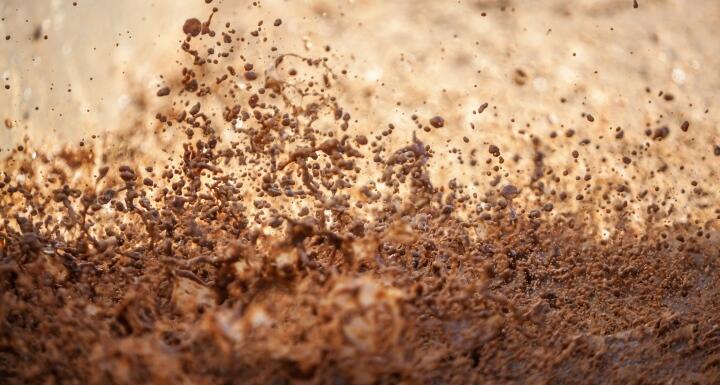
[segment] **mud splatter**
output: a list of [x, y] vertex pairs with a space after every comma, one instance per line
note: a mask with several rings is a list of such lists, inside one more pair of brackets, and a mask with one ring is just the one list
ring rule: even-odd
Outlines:
[[[420, 117], [407, 127], [389, 123], [383, 134], [368, 135], [352, 106], [342, 104], [344, 71], [327, 58], [277, 52], [265, 40], [261, 21], [247, 34], [267, 45], [266, 56], [242, 56], [240, 32], [218, 21], [224, 15], [214, 8], [206, 22], [191, 17], [183, 26], [181, 69], [155, 93], [165, 102], [156, 113], [156, 130], [116, 134], [114, 142], [172, 132], [179, 152], [150, 166], [138, 162], [131, 152], [110, 158], [108, 148], [77, 145], [52, 154], [23, 144], [3, 160], [0, 205], [0, 377], [11, 383], [175, 384], [278, 383], [669, 383], [686, 377], [688, 383], [716, 383], [720, 377], [718, 205], [705, 199], [713, 183], [663, 187], [652, 185], [655, 173], [669, 172], [668, 159], [650, 151], [675, 139], [668, 120], [649, 123], [644, 146], [609, 147], [626, 140], [620, 129], [598, 139], [577, 128], [564, 127], [550, 142], [534, 135], [525, 149], [502, 148], [479, 138], [463, 138], [464, 144], [479, 143], [469, 154], [454, 148], [450, 153], [468, 161], [453, 165], [442, 148], [430, 145]], [[433, 177], [433, 169], [462, 166], [478, 178], [477, 186]], [[687, 194], [693, 210], [687, 221], [675, 221], [675, 198]], [[521, 87], [532, 81], [528, 71], [516, 69], [513, 80]], [[395, 129], [409, 133], [399, 146], [385, 138]], [[549, 165], [547, 155], [557, 152], [567, 157], [561, 167]], [[587, 163], [587, 155], [599, 152], [609, 166]], [[445, 119], [437, 115], [428, 121], [433, 128], [445, 127]]]

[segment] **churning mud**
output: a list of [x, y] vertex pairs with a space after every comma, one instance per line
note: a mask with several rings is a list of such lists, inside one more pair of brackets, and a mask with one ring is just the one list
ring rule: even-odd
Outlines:
[[[0, 374], [1, 383], [186, 384], [395, 384], [525, 383], [530, 384], [711, 384], [720, 382], [720, 276], [717, 185], [720, 145], [697, 137], [713, 127], [687, 117], [708, 114], [709, 107], [686, 103], [683, 95], [649, 87], [637, 103], [675, 103], [688, 114], [652, 115], [643, 126], [619, 126], [606, 114], [586, 108], [572, 125], [555, 122], [548, 132], [534, 131], [534, 120], [511, 121], [515, 141], [485, 135], [483, 117], [503, 115], [503, 105], [490, 101], [454, 108], [451, 102], [436, 108], [417, 99], [419, 111], [399, 119], [374, 113], [372, 100], [386, 88], [363, 93], [353, 86], [357, 76], [329, 45], [318, 57], [280, 49], [273, 43], [293, 14], [283, 14], [240, 28], [229, 21], [229, 10], [208, 0], [207, 13], [186, 19], [170, 32], [180, 39], [177, 57], [170, 57], [157, 88], [138, 97], [138, 105], [154, 115], [153, 125], [129, 124], [121, 130], [94, 135], [59, 150], [35, 145], [32, 136], [4, 153], [0, 174]], [[506, 88], [539, 86], [523, 68], [511, 68]], [[566, 103], [586, 107], [576, 94]], [[480, 6], [473, 17], [492, 17]], [[463, 113], [471, 123], [459, 131]]]

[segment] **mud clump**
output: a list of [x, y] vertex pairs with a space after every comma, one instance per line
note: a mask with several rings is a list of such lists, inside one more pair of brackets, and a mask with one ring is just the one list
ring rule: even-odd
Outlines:
[[442, 117], [438, 116], [436, 116], [430, 119], [430, 123], [433, 127], [437, 128], [441, 128], [444, 127], [445, 123], [445, 121]]
[[[232, 48], [242, 40], [229, 23], [214, 30], [211, 17], [205, 22], [189, 18], [182, 27], [184, 65], [155, 95], [171, 101], [157, 112], [155, 132], [134, 132], [142, 136], [170, 130], [178, 136], [177, 154], [150, 167], [128, 158], [112, 163], [99, 150], [80, 146], [50, 155], [23, 145], [3, 161], [0, 191], [0, 377], [7, 384], [62, 383], [120, 384], [459, 383], [717, 383], [720, 379], [720, 263], [718, 257], [718, 208], [702, 200], [707, 194], [698, 182], [688, 190], [693, 212], [687, 221], [673, 221], [675, 186], [648, 188], [651, 173], [633, 160], [653, 160], [649, 144], [625, 154], [603, 153], [608, 160], [616, 157], [625, 179], [577, 166], [592, 146], [569, 150], [557, 143], [576, 146], [572, 133], [549, 144], [537, 138], [518, 154], [485, 141], [461, 164], [482, 178], [475, 186], [453, 179], [442, 184], [432, 177], [433, 168], [449, 164], [449, 159], [411, 127], [402, 146], [384, 142], [384, 135], [368, 135], [340, 102], [344, 72], [337, 74], [330, 60], [268, 50], [268, 57], [245, 57]], [[564, 169], [547, 165], [546, 156], [556, 151], [567, 155]], [[650, 133], [653, 142], [673, 140], [666, 125]], [[444, 118], [430, 118], [433, 128], [444, 127]], [[260, 24], [247, 34], [256, 38], [264, 33]], [[527, 158], [529, 168], [512, 166]]]
[[188, 35], [194, 37], [198, 36], [202, 31], [202, 23], [196, 18], [191, 18], [186, 20], [183, 26], [183, 32]]

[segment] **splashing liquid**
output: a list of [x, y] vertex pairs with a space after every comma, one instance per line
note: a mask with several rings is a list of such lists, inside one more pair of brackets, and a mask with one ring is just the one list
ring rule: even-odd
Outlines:
[[[209, 17], [188, 19], [180, 28], [183, 67], [148, 96], [161, 99], [153, 133], [136, 130], [115, 134], [111, 142], [128, 144], [120, 150], [99, 144], [66, 148], [52, 155], [26, 145], [17, 147], [3, 162], [0, 184], [0, 376], [4, 383], [182, 384], [395, 383], [715, 383], [720, 380], [720, 325], [717, 197], [711, 182], [697, 183], [682, 197], [686, 209], [677, 208], [678, 186], [652, 187], [652, 176], [665, 170], [646, 166], [658, 157], [652, 146], [694, 131], [687, 121], [676, 127], [664, 122], [648, 128], [642, 145], [625, 144], [615, 153], [568, 128], [545, 139], [535, 136], [525, 151], [486, 142], [469, 153], [454, 150], [449, 157], [430, 140], [454, 125], [450, 112], [413, 117], [412, 126], [389, 125], [383, 132], [369, 135], [362, 116], [353, 116], [343, 84], [351, 75], [331, 59], [278, 51], [267, 43], [265, 56], [248, 57], [240, 53], [246, 38], [260, 41], [268, 29], [283, 26], [281, 18], [241, 36], [214, 8]], [[149, 167], [132, 161], [140, 152], [130, 144], [135, 140], [156, 140], [177, 151]], [[437, 171], [446, 166], [463, 168], [474, 178], [445, 180]], [[624, 129], [614, 128], [601, 141], [624, 144]], [[473, 114], [492, 114], [493, 106], [482, 102]], [[518, 69], [513, 80], [520, 86], [527, 81], [527, 73]], [[394, 130], [407, 133], [402, 141], [389, 139]], [[600, 124], [599, 118], [587, 112], [586, 124]]]

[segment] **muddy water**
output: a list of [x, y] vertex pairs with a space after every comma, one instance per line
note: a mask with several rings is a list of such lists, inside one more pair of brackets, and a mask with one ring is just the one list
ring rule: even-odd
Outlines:
[[[407, 70], [386, 85], [351, 46], [335, 47], [294, 31], [302, 13], [280, 12], [235, 25], [234, 7], [209, 1], [165, 33], [179, 40], [177, 52], [167, 56], [150, 90], [137, 91], [136, 117], [102, 119], [116, 130], [91, 128], [87, 137], [56, 150], [31, 137], [13, 144], [2, 163], [0, 245], [1, 302], [0, 375], [11, 383], [638, 383], [715, 383], [720, 377], [718, 307], [718, 218], [713, 113], [703, 84], [693, 93], [679, 86], [680, 72], [672, 72], [674, 86], [650, 77], [641, 89], [619, 94], [610, 82], [600, 89], [555, 89], [551, 70], [532, 61], [505, 67], [501, 95], [532, 99], [539, 91], [558, 100], [551, 113], [544, 96], [525, 110], [478, 84], [456, 83], [452, 63], [446, 65], [435, 89], [416, 90], [428, 80]], [[671, 11], [660, 6], [620, 4], [603, 8], [583, 7], [554, 10], [568, 19], [586, 12], [608, 24], [607, 32], [631, 27], [627, 11], [659, 18]], [[472, 20], [517, 24], [535, 5], [476, 4]], [[441, 48], [425, 59], [401, 55], [401, 62], [431, 63], [450, 58], [454, 47], [481, 43], [438, 31]], [[564, 60], [584, 55], [585, 77], [601, 76], [606, 60], [592, 66], [594, 54], [577, 50]], [[616, 119], [601, 107], [610, 100], [628, 107]], [[352, 5], [336, 10], [326, 5], [312, 12], [351, 16]], [[249, 15], [266, 13], [262, 3], [246, 7]], [[405, 14], [406, 18], [431, 17], [428, 11]], [[542, 30], [548, 40], [561, 26]], [[373, 9], [363, 8], [362, 17], [373, 19]], [[304, 47], [292, 51], [292, 41], [301, 41]], [[635, 55], [622, 49], [610, 55]]]

